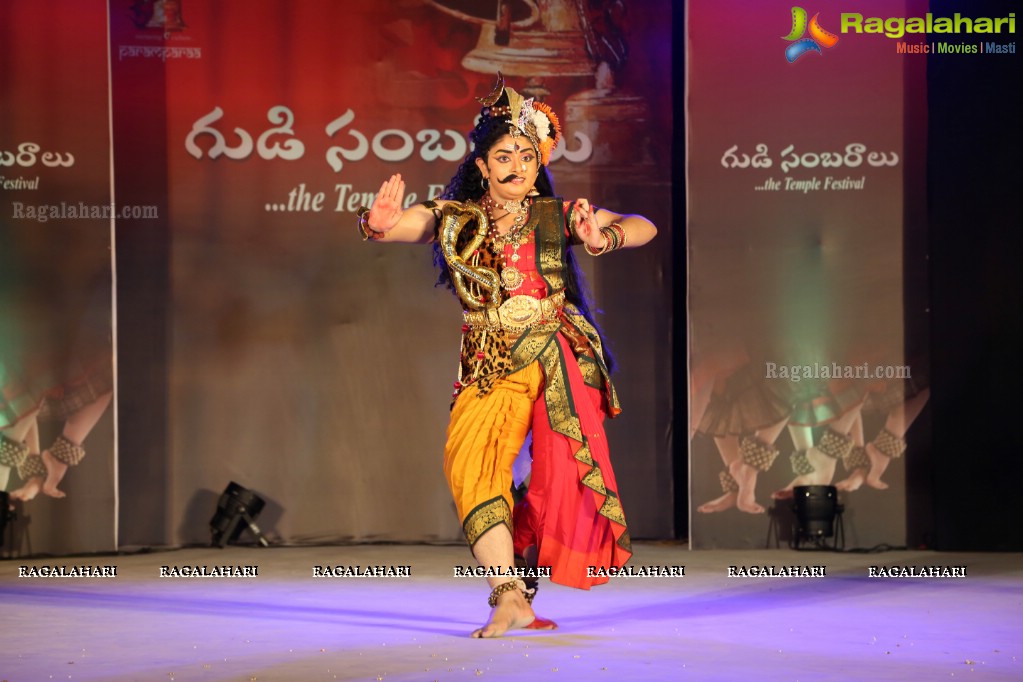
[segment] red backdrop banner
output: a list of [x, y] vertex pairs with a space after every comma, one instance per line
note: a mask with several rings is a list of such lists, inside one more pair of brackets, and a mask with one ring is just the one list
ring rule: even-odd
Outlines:
[[[161, 535], [164, 542], [201, 541], [216, 495], [231, 478], [269, 497], [268, 532], [291, 542], [345, 539], [458, 539], [459, 530], [439, 467], [449, 392], [457, 363], [460, 309], [447, 292], [432, 287], [436, 277], [428, 247], [361, 244], [353, 217], [392, 172], [402, 172], [411, 204], [437, 195], [468, 151], [466, 135], [500, 69], [511, 86], [545, 99], [559, 115], [567, 133], [551, 164], [558, 193], [653, 218], [663, 230], [655, 246], [607, 264], [585, 265], [612, 339], [620, 340], [626, 413], [618, 430], [626, 492], [638, 498], [655, 477], [657, 492], [634, 508], [638, 535], [670, 535], [671, 507], [670, 472], [670, 207], [670, 2], [633, 3], [625, 17], [580, 9], [575, 2], [517, 3], [528, 10], [516, 14], [507, 43], [495, 34], [496, 11], [473, 17], [453, 2], [374, 3], [197, 1], [110, 4], [119, 192], [166, 203], [166, 221], [159, 226], [124, 223], [118, 230], [134, 231], [120, 257], [143, 253], [153, 272], [167, 277], [168, 475], [163, 481], [136, 479], [163, 488], [168, 522], [139, 535]], [[124, 330], [126, 345], [142, 342], [143, 329]]]
[[[922, 161], [922, 120], [906, 119], [925, 95], [921, 67], [886, 37], [842, 33], [839, 8], [799, 6], [778, 2], [691, 2], [688, 17], [688, 222], [691, 421], [692, 535], [694, 546], [757, 546], [774, 530], [790, 535], [793, 486], [837, 484], [845, 505], [848, 542], [901, 544], [906, 539], [901, 441], [926, 397], [926, 380], [914, 374], [904, 350], [903, 263], [906, 167]], [[904, 3], [861, 1], [852, 8], [866, 16], [904, 15], [913, 10]]]
[[109, 125], [106, 2], [91, 0], [76, 2], [65, 0], [52, 3], [2, 3], [0, 9], [0, 295], [0, 428], [11, 458], [0, 464], [0, 484], [18, 503], [19, 520], [11, 525], [9, 552], [61, 553], [110, 551], [116, 547], [113, 424], [109, 407], [113, 385], [111, 237], [115, 213], [126, 208], [112, 204]]

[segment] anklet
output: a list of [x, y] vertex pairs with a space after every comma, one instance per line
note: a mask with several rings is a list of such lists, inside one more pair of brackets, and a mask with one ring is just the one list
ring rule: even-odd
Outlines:
[[[517, 589], [523, 589], [519, 587], [520, 580], [512, 580], [501, 584], [493, 588], [488, 601], [489, 606], [492, 608], [496, 607], [498, 598], [506, 592]], [[524, 588], [522, 591], [525, 592]]]

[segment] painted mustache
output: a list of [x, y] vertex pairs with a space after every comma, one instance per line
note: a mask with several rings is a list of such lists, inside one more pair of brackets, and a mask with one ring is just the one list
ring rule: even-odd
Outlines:
[[498, 180], [499, 184], [506, 184], [510, 182], [515, 179], [522, 177], [515, 174], [512, 174]]

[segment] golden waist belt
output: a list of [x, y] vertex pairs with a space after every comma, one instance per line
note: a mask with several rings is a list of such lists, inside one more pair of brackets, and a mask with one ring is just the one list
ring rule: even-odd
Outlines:
[[485, 329], [489, 331], [504, 330], [513, 333], [520, 333], [537, 324], [547, 322], [555, 318], [562, 308], [565, 301], [564, 290], [542, 299], [526, 295], [513, 296], [499, 306], [489, 306], [482, 310], [474, 311], [463, 311], [464, 322], [474, 329]]

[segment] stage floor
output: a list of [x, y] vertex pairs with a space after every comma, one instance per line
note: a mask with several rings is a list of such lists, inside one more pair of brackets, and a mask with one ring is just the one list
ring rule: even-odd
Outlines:
[[[454, 577], [455, 568], [473, 564], [465, 546], [384, 545], [272, 548], [196, 548], [125, 555], [0, 561], [0, 680], [152, 681], [220, 680], [305, 682], [319, 680], [707, 680], [1023, 680], [1023, 555], [898, 551], [876, 554], [780, 551], [691, 551], [678, 544], [637, 543], [633, 568], [684, 566], [684, 576], [618, 578], [587, 593], [543, 582], [535, 609], [561, 625], [557, 632], [515, 632], [499, 640], [471, 640], [466, 635], [485, 620], [487, 591], [482, 578]], [[336, 572], [355, 566], [411, 567], [409, 577], [313, 577], [317, 566]], [[949, 576], [964, 568], [966, 577], [870, 577], [872, 566], [893, 574], [892, 566], [922, 568]], [[96, 571], [116, 565], [116, 577], [41, 577], [43, 573], [85, 565]], [[227, 566], [250, 577], [159, 577], [201, 567]], [[751, 576], [756, 571], [819, 573], [818, 577]]]

